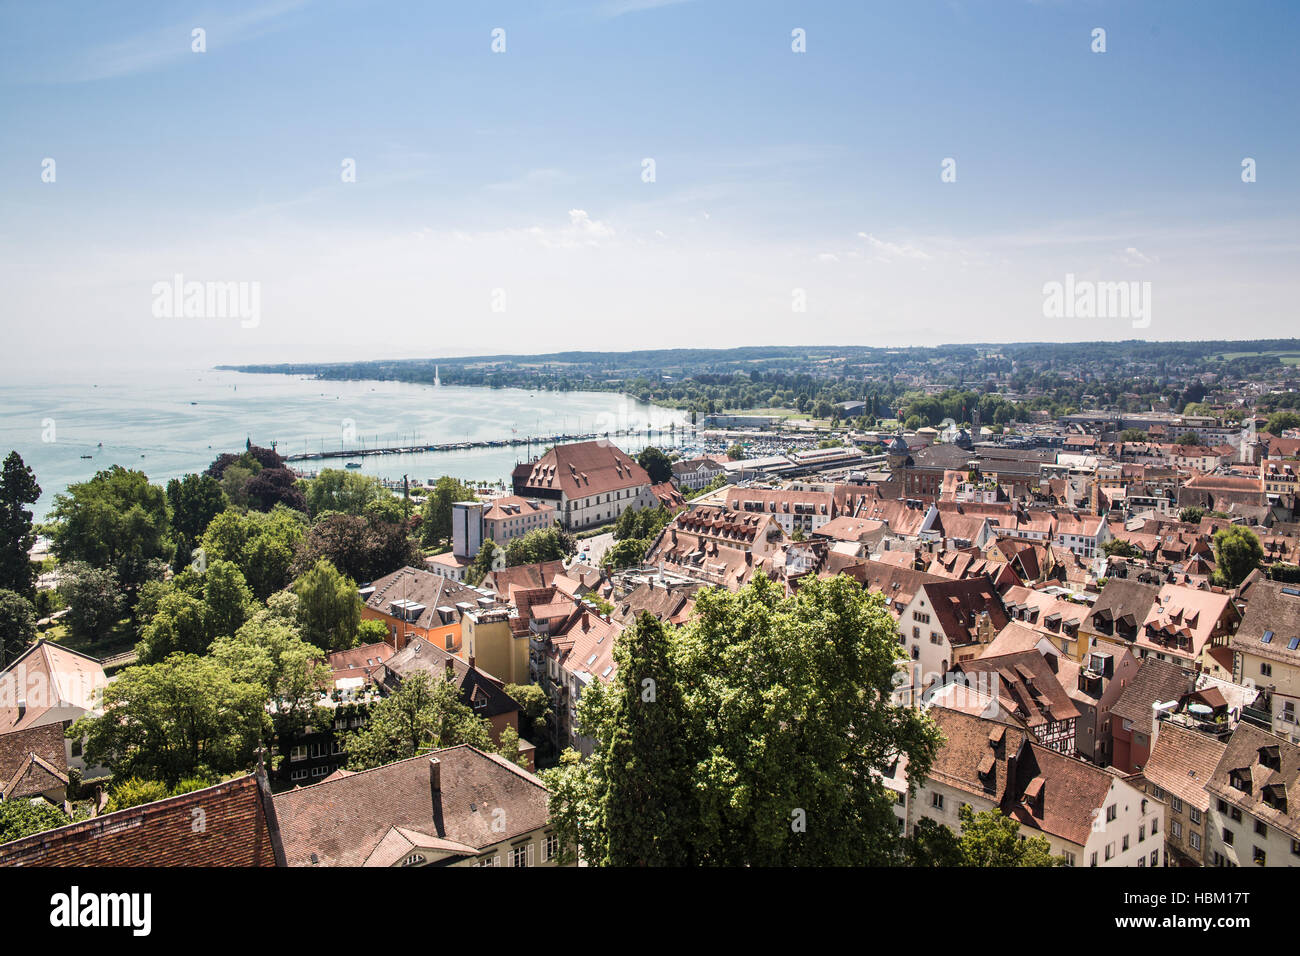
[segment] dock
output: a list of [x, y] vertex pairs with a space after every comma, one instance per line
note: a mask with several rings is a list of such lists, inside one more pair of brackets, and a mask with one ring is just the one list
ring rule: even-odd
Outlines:
[[345, 458], [350, 459], [381, 455], [413, 454], [431, 452], [449, 452], [498, 447], [517, 447], [531, 445], [551, 445], [626, 436], [643, 435], [649, 438], [653, 433], [666, 434], [688, 433], [690, 425], [679, 428], [639, 429], [627, 429], [602, 433], [562, 434], [548, 436], [419, 444], [344, 448], [282, 455], [286, 462]]

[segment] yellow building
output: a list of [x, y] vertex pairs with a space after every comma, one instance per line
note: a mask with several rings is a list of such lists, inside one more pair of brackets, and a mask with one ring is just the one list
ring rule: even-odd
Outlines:
[[507, 608], [493, 608], [466, 614], [462, 622], [462, 639], [459, 646], [452, 653], [505, 683], [524, 684], [529, 683], [529, 633], [526, 627], [516, 634], [511, 628], [511, 611]]

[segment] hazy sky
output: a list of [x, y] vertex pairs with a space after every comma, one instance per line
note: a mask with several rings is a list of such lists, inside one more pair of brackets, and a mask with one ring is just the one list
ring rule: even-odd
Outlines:
[[[700, 345], [819, 343], [904, 344], [1031, 339], [1266, 337], [1298, 333], [1297, 4], [1236, 2], [786, 2], [699, 0], [555, 0], [382, 3], [354, 0], [0, 3], [0, 301], [6, 334], [0, 369], [262, 361]], [[1151, 326], [1136, 332], [1126, 319], [1045, 321], [1043, 286], [1070, 273], [1082, 279], [1151, 282]], [[259, 318], [156, 316], [156, 283], [187, 280], [257, 283]], [[1256, 160], [1257, 182], [1242, 183], [1243, 158]], [[944, 159], [956, 160], [956, 182], [940, 181]], [[1092, 52], [1096, 27], [1105, 29], [1105, 53]], [[193, 29], [202, 28], [207, 51], [193, 52]], [[794, 30], [804, 30], [807, 52], [793, 52]]]

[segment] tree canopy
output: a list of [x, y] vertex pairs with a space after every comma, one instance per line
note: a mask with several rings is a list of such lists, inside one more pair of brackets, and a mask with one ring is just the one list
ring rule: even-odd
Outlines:
[[924, 713], [891, 705], [898, 650], [896, 625], [881, 597], [865, 593], [846, 577], [808, 580], [790, 597], [760, 574], [736, 594], [713, 588], [699, 594], [694, 619], [677, 629], [643, 617], [614, 646], [617, 669], [608, 685], [595, 683], [583, 693], [578, 712], [579, 729], [596, 742], [589, 761], [566, 759], [544, 775], [552, 792], [552, 815], [566, 850], [596, 865], [671, 862], [711, 865], [888, 864], [903, 859], [891, 797], [878, 778], [904, 756], [914, 780], [926, 775], [939, 743], [938, 731]]
[[32, 518], [34, 513], [25, 506], [35, 503], [40, 498], [41, 490], [31, 469], [16, 451], [11, 451], [4, 460], [0, 476], [0, 589], [12, 591], [30, 600], [34, 597], [35, 570], [29, 558], [29, 553], [35, 541]]
[[163, 488], [150, 484], [145, 473], [115, 465], [87, 481], [69, 485], [66, 492], [55, 496], [50, 515], [54, 552], [61, 561], [82, 561], [97, 568], [114, 570], [123, 586], [135, 587], [153, 574], [151, 564], [169, 557], [167, 503]]

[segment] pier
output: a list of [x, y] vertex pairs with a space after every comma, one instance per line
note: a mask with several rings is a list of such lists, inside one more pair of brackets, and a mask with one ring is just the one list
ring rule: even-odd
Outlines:
[[430, 452], [450, 452], [475, 449], [501, 447], [517, 447], [531, 445], [551, 445], [625, 436], [643, 435], [649, 438], [653, 433], [666, 434], [687, 433], [692, 426], [633, 429], [626, 429], [601, 433], [563, 434], [549, 436], [451, 442], [346, 448], [289, 454], [282, 456], [286, 462], [345, 458], [350, 459], [380, 455], [411, 454]]

